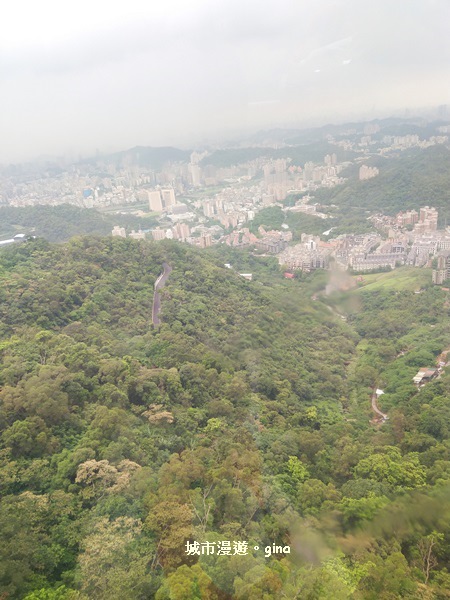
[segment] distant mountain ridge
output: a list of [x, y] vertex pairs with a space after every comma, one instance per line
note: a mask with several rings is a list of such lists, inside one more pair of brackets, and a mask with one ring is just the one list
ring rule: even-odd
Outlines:
[[267, 143], [269, 139], [272, 143], [284, 143], [298, 145], [307, 144], [324, 140], [328, 135], [337, 136], [347, 134], [349, 130], [355, 129], [361, 135], [366, 125], [378, 125], [383, 135], [399, 135], [414, 134], [422, 132], [425, 135], [432, 135], [434, 130], [441, 125], [448, 124], [448, 121], [430, 121], [421, 117], [413, 118], [388, 117], [381, 119], [375, 119], [368, 121], [359, 121], [336, 124], [329, 123], [321, 126], [304, 128], [275, 128], [267, 130], [261, 130], [251, 135], [244, 137], [241, 143], [255, 144], [262, 143]]
[[169, 146], [160, 147], [142, 146], [137, 146], [130, 149], [106, 155], [100, 157], [87, 159], [81, 162], [88, 163], [101, 163], [106, 162], [115, 164], [118, 166], [135, 165], [150, 168], [157, 170], [162, 168], [167, 164], [172, 163], [189, 162], [192, 150], [183, 150]]
[[365, 126], [378, 125], [381, 130], [370, 134], [372, 140], [378, 141], [387, 135], [394, 136], [417, 135], [421, 138], [427, 138], [433, 135], [439, 135], [438, 126], [449, 125], [450, 121], [440, 120], [431, 121], [421, 117], [411, 118], [390, 117], [368, 121], [359, 121], [305, 128], [276, 128], [258, 131], [253, 134], [223, 141], [222, 145], [211, 146], [206, 143], [191, 149], [182, 149], [172, 146], [136, 146], [128, 149], [101, 155], [86, 157], [72, 163], [68, 163], [60, 158], [48, 158], [19, 164], [0, 165], [0, 173], [7, 177], [13, 177], [22, 181], [40, 176], [44, 172], [47, 177], [60, 175], [71, 165], [100, 165], [111, 164], [121, 168], [128, 166], [138, 166], [158, 170], [171, 163], [189, 163], [192, 150], [206, 150], [210, 153], [201, 163], [221, 167], [228, 167], [266, 156], [273, 159], [291, 157], [295, 165], [310, 161], [322, 161], [325, 153], [334, 152], [338, 155], [338, 160], [352, 160], [354, 152], [344, 152], [335, 146], [330, 145], [327, 138], [331, 136], [338, 140], [346, 138], [354, 140], [364, 134]]

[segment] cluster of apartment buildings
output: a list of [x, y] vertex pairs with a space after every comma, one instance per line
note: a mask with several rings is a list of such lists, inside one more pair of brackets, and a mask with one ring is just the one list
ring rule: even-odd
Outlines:
[[[340, 174], [346, 163], [339, 164], [336, 152], [331, 152], [325, 156], [321, 165], [308, 160], [303, 166], [294, 166], [289, 158], [272, 159], [261, 157], [226, 167], [219, 167], [204, 162], [209, 152], [191, 152], [190, 157], [179, 161], [165, 164], [162, 168], [155, 169], [137, 164], [137, 157], [127, 153], [120, 159], [116, 157], [79, 162], [61, 160], [53, 164], [33, 165], [22, 165], [20, 169], [0, 172], [0, 204], [15, 206], [30, 206], [38, 204], [55, 205], [66, 203], [88, 208], [98, 208], [130, 204], [148, 200], [152, 210], [163, 210], [174, 201], [162, 191], [172, 187], [179, 194], [184, 194], [187, 190], [227, 183], [232, 185], [262, 175], [262, 191], [271, 196], [275, 202], [284, 200], [291, 191], [313, 191], [319, 187], [331, 187], [344, 181]], [[360, 138], [356, 128], [341, 133], [339, 140], [328, 134], [327, 140], [332, 146], [357, 154], [363, 159], [366, 155], [375, 154], [382, 156], [411, 148], [425, 148], [435, 145], [448, 143], [449, 126], [438, 127], [437, 134], [422, 140], [417, 134], [398, 136], [386, 135], [381, 138], [379, 125], [374, 123], [365, 124]], [[361, 165], [361, 179], [376, 176], [377, 168]], [[348, 133], [349, 139], [341, 139]], [[273, 153], [273, 146], [267, 149]]]
[[[115, 226], [114, 227], [111, 234], [114, 237], [120, 237], [127, 238], [127, 233], [125, 227]], [[143, 240], [146, 239], [146, 232], [145, 232], [140, 229], [136, 232], [134, 229], [128, 234], [128, 238], [129, 237], [133, 239], [139, 239]]]
[[[212, 234], [207, 231], [202, 231], [199, 236], [195, 237], [191, 235], [192, 232], [188, 224], [184, 223], [178, 223], [170, 228], [163, 228], [159, 227], [149, 231], [133, 231], [128, 234], [128, 237], [139, 240], [150, 239], [157, 241], [165, 239], [173, 239], [184, 242], [204, 248], [213, 245], [213, 239]], [[119, 226], [115, 226], [112, 231], [112, 236], [122, 237], [126, 238], [127, 234], [125, 228]]]
[[[258, 160], [258, 167], [263, 173], [263, 180], [256, 185], [251, 185], [247, 178], [241, 177], [238, 184], [231, 185], [198, 204], [206, 218], [218, 220], [224, 228], [234, 228], [253, 219], [257, 211], [282, 201], [290, 194], [313, 190], [323, 187], [331, 187], [345, 181], [337, 175], [343, 166], [338, 164], [336, 154], [324, 156], [324, 165], [318, 165], [312, 162], [307, 162], [303, 168], [289, 165], [291, 159], [265, 160]], [[321, 213], [317, 212], [317, 206], [308, 204], [304, 201], [300, 201], [291, 209], [314, 214], [318, 217], [327, 217]]]
[[[394, 217], [383, 219], [380, 215], [376, 218], [379, 226], [387, 231], [388, 240], [383, 243], [374, 237], [373, 242], [378, 247], [373, 252], [371, 248], [361, 248], [360, 252], [354, 249], [346, 259], [349, 267], [356, 271], [363, 271], [386, 267], [393, 267], [401, 265], [405, 265], [418, 267], [431, 266], [431, 260], [443, 251], [450, 251], [450, 230], [437, 230], [438, 212], [434, 207], [425, 206], [420, 208], [419, 211], [414, 210], [402, 211]], [[436, 279], [440, 279], [442, 275], [436, 275]]]
[[175, 191], [172, 187], [164, 188], [159, 187], [154, 189], [143, 189], [138, 192], [139, 199], [143, 201], [148, 202], [150, 211], [157, 212], [167, 211], [176, 204]]
[[324, 159], [330, 164], [317, 164], [311, 161], [306, 162], [303, 168], [299, 166], [289, 166], [289, 161], [285, 159], [280, 159], [267, 162], [263, 168], [265, 192], [270, 197], [272, 197], [274, 202], [279, 202], [285, 200], [289, 194], [318, 189], [320, 187], [332, 187], [344, 181], [338, 174], [343, 166], [336, 164], [336, 155], [334, 154], [332, 158], [329, 154]]
[[18, 207], [41, 205], [55, 206], [66, 203], [83, 208], [99, 208], [120, 205], [132, 204], [139, 201], [138, 191], [143, 186], [150, 185], [155, 182], [155, 173], [149, 169], [132, 167], [120, 169], [110, 165], [96, 168], [86, 165], [79, 165], [75, 167], [62, 169], [57, 175], [53, 171], [36, 174], [32, 173], [24, 175], [16, 180], [12, 177], [1, 177], [2, 194], [0, 198], [0, 203]]
[[[218, 225], [207, 226], [200, 224], [189, 227], [187, 223], [177, 222], [170, 228], [159, 227], [149, 232], [152, 239], [157, 240], [168, 238], [182, 241], [201, 247], [207, 247], [215, 243], [223, 243], [235, 247], [253, 246], [262, 253], [278, 255], [279, 264], [291, 270], [300, 270], [308, 272], [317, 269], [328, 268], [331, 258], [337, 267], [343, 270], [350, 269], [356, 272], [365, 272], [383, 268], [393, 268], [404, 265], [419, 267], [430, 266], [433, 258], [437, 258], [437, 267], [433, 272], [433, 283], [440, 284], [450, 278], [450, 230], [437, 230], [438, 211], [434, 207], [424, 206], [417, 211], [413, 210], [403, 211], [385, 221], [380, 215], [377, 220], [387, 229], [388, 240], [376, 233], [356, 234], [345, 234], [322, 242], [320, 237], [307, 234], [301, 234], [301, 243], [290, 246], [293, 238], [292, 232], [285, 229], [280, 231], [267, 231], [260, 225], [257, 236], [237, 222], [238, 228], [223, 236], [223, 229]], [[131, 231], [130, 237], [137, 239], [144, 239], [147, 233]], [[124, 229], [116, 226], [112, 234], [126, 236]], [[226, 208], [223, 198], [217, 200], [215, 206]]]
[[220, 242], [233, 247], [246, 247], [254, 245], [258, 242], [259, 238], [255, 234], [251, 233], [248, 228], [243, 227], [240, 230], [234, 231], [232, 233], [225, 235], [220, 238]]
[[343, 181], [338, 176], [344, 166], [337, 163], [337, 156], [334, 152], [333, 154], [324, 156], [323, 164], [317, 164], [311, 161], [306, 162], [303, 169], [302, 178], [305, 185], [302, 187], [307, 187], [311, 183], [318, 184], [322, 183], [326, 187], [331, 187]]
[[307, 234], [301, 234], [301, 243], [288, 247], [278, 255], [279, 264], [291, 270], [300, 270], [304, 272], [309, 272], [316, 269], [325, 269], [329, 266], [329, 261], [334, 245], [329, 242], [325, 242], [321, 241], [319, 236], [315, 236]]
[[[359, 137], [357, 129], [351, 128], [341, 134], [349, 137], [343, 139], [341, 138], [336, 140], [332, 135], [327, 136], [327, 140], [336, 146], [341, 148], [346, 151], [356, 152], [360, 154], [386, 156], [392, 155], [413, 148], [425, 149], [435, 145], [444, 144], [448, 143], [448, 135], [434, 135], [422, 140], [417, 134], [410, 134], [402, 136], [384, 135], [385, 136], [376, 135], [381, 131], [376, 124], [370, 125], [364, 127], [363, 135]], [[449, 133], [446, 129], [441, 127], [437, 129], [439, 133]]]
[[424, 233], [437, 230], [438, 216], [438, 211], [433, 207], [426, 206], [419, 209], [419, 213], [415, 210], [402, 211], [398, 213], [395, 219], [395, 222], [398, 227], [402, 227], [413, 226], [415, 233]]
[[361, 165], [361, 166], [359, 170], [359, 180], [367, 180], [375, 177], [379, 175], [379, 169], [376, 167], [372, 167], [365, 165]]
[[[376, 228], [386, 232], [389, 240], [396, 240], [406, 247], [406, 251], [404, 264], [417, 267], [430, 266], [433, 258], [450, 249], [450, 227], [443, 230], [438, 230], [438, 211], [434, 207], [424, 206], [417, 211], [413, 210], [401, 211], [394, 217], [382, 215], [373, 215], [370, 219]], [[440, 281], [441, 275], [435, 274], [436, 279]]]
[[[387, 223], [379, 216], [378, 220], [388, 227], [388, 239], [383, 239], [381, 235], [375, 233], [361, 234], [344, 234], [323, 243], [319, 237], [302, 235], [300, 244], [286, 248], [278, 257], [279, 263], [293, 270], [297, 269], [308, 271], [318, 268], [327, 268], [330, 259], [333, 258], [336, 266], [341, 269], [350, 269], [357, 272], [365, 272], [383, 268], [393, 268], [404, 265], [419, 267], [431, 266], [433, 258], [437, 258], [437, 267], [433, 272], [433, 282], [439, 284], [450, 278], [450, 230], [437, 230], [438, 211], [434, 207], [425, 206], [416, 211], [407, 211], [399, 213], [396, 217], [389, 219]], [[412, 231], [402, 231], [406, 225], [413, 225]], [[395, 229], [390, 226], [395, 225]]]
[[334, 247], [332, 254], [336, 261], [336, 265], [340, 268], [345, 269], [350, 269], [354, 271], [369, 271], [388, 267], [393, 268], [405, 264], [407, 248], [405, 244], [399, 240], [393, 240], [383, 241], [380, 235], [374, 234], [369, 234], [359, 235], [349, 234], [340, 236], [330, 242]]
[[277, 230], [267, 231], [261, 226], [257, 229], [262, 237], [257, 239], [255, 243], [256, 248], [264, 253], [277, 254], [286, 248], [292, 239], [292, 232], [288, 231], [275, 231]]
[[202, 201], [195, 201], [194, 206], [201, 210], [204, 216], [208, 219], [218, 221], [224, 228], [235, 227], [253, 219], [257, 211], [274, 202], [273, 198], [264, 194], [260, 185], [254, 185], [243, 184], [226, 187], [212, 197], [207, 198]]
[[381, 155], [389, 153], [393, 151], [403, 151], [412, 148], [416, 148], [425, 149], [432, 146], [440, 144], [444, 144], [448, 142], [448, 136], [432, 136], [427, 139], [420, 139], [419, 135], [411, 134], [413, 135], [399, 136], [383, 136], [382, 141], [384, 147], [379, 150]]
[[[204, 247], [220, 241], [234, 247], [254, 245], [260, 252], [279, 255], [279, 262], [293, 269], [310, 270], [327, 267], [332, 257], [340, 268], [366, 271], [404, 264], [418, 266], [428, 265], [434, 256], [438, 261], [432, 280], [439, 283], [448, 279], [450, 272], [450, 231], [437, 230], [438, 210], [427, 205], [417, 210], [402, 211], [396, 217], [376, 216], [371, 220], [387, 233], [388, 241], [376, 234], [340, 236], [323, 243], [318, 237], [302, 235], [300, 244], [291, 247], [292, 235], [290, 231], [260, 231], [257, 237], [244, 225], [253, 220], [259, 210], [285, 200], [289, 194], [297, 192], [307, 193], [290, 210], [327, 218], [326, 214], [319, 212], [320, 206], [311, 203], [309, 192], [342, 183], [341, 171], [348, 163], [338, 163], [337, 153], [328, 153], [320, 164], [308, 161], [301, 166], [293, 164], [290, 158], [270, 159], [263, 157], [226, 168], [203, 164], [208, 152], [192, 152], [189, 162], [170, 164], [158, 171], [124, 162], [120, 166], [106, 163], [73, 166], [55, 175], [48, 173], [41, 177], [3, 180], [3, 194], [0, 202], [16, 206], [69, 203], [84, 207], [103, 207], [129, 204], [137, 202], [145, 203], [151, 212], [161, 213], [160, 226], [150, 231], [132, 231], [128, 236], [135, 239], [174, 239]], [[380, 140], [378, 124], [366, 124], [362, 138], [336, 141], [330, 135], [327, 140], [336, 146], [358, 153], [365, 163], [368, 150], [376, 145], [378, 154], [382, 155], [392, 150], [446, 143], [449, 137], [441, 134], [422, 141], [417, 135], [403, 136], [385, 136]], [[228, 185], [210, 197], [201, 198], [197, 189], [219, 183]], [[366, 180], [378, 175], [377, 168], [362, 164], [359, 169], [359, 179]], [[117, 225], [111, 235], [126, 237], [126, 230]], [[234, 230], [223, 236], [223, 229]], [[354, 136], [355, 131], [349, 130], [349, 136]]]

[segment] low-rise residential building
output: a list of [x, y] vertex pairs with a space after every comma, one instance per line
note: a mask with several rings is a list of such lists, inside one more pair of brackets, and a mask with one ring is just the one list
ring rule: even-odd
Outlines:
[[112, 231], [112, 236], [115, 237], [122, 237], [126, 238], [126, 231], [124, 227], [116, 226], [115, 225]]
[[26, 241], [27, 237], [26, 234], [20, 233], [22, 234], [17, 234], [12, 238], [0, 241], [0, 246], [5, 246], [7, 245]]
[[139, 229], [139, 231], [137, 232], [133, 229], [129, 235], [129, 237], [130, 237], [137, 240], [145, 240], [146, 236], [144, 232], [143, 231]]
[[390, 253], [386, 254], [376, 253], [370, 253], [362, 256], [352, 257], [349, 264], [354, 271], [369, 271], [387, 267], [394, 268], [405, 263], [405, 257], [397, 253]]
[[265, 232], [263, 228], [260, 228], [263, 233], [263, 237], [255, 242], [255, 247], [259, 250], [273, 254], [277, 254], [286, 248], [288, 244], [292, 239], [292, 232], [288, 231], [273, 231]]
[[370, 179], [377, 176], [379, 173], [379, 169], [375, 167], [370, 167], [366, 165], [362, 165], [359, 170], [359, 179], [361, 180], [365, 180]]
[[420, 369], [419, 370], [415, 377], [414, 375], [413, 382], [419, 386], [429, 381], [438, 375], [438, 369], [434, 368], [425, 367]]
[[325, 249], [313, 249], [302, 243], [287, 248], [278, 255], [279, 264], [284, 266], [291, 270], [300, 270], [306, 272], [310, 272], [317, 269], [323, 269], [328, 268], [330, 251]]
[[407, 264], [411, 266], [422, 267], [426, 265], [430, 261], [430, 257], [434, 256], [437, 252], [438, 244], [437, 240], [433, 239], [423, 239], [417, 238], [414, 242], [408, 254], [407, 260]]

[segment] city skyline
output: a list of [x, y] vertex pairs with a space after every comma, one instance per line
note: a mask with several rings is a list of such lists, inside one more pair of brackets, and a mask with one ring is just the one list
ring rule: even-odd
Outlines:
[[311, 6], [305, 2], [266, 0], [260, 3], [208, 2], [201, 0], [188, 4], [173, 0], [163, 5], [133, 0], [127, 3], [98, 1], [93, 7], [83, 0], [69, 10], [52, 0], [45, 0], [37, 6], [26, 0], [10, 6], [0, 28], [2, 97], [0, 101], [2, 146], [0, 162], [27, 160], [43, 154], [53, 155], [106, 152], [137, 146], [190, 146], [209, 136], [226, 136], [284, 125], [317, 125], [354, 118], [376, 118], [409, 107], [429, 107], [450, 103], [449, 69], [450, 43], [444, 29], [450, 18], [450, 7], [444, 0], [399, 2], [394, 6], [384, 1], [365, 7], [353, 0], [320, 1]]

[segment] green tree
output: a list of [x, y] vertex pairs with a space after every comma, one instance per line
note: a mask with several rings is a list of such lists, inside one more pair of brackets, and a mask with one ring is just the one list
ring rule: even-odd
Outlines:
[[82, 552], [79, 557], [79, 572], [77, 578], [81, 590], [90, 598], [94, 597], [100, 600], [104, 599], [119, 598], [126, 600], [134, 600], [146, 598], [151, 587], [150, 565], [151, 561], [150, 549], [142, 535], [142, 526], [139, 521], [126, 517], [120, 517], [111, 522], [106, 518], [101, 519], [95, 523], [91, 533], [82, 542]]
[[215, 591], [211, 578], [204, 572], [199, 563], [192, 566], [182, 565], [178, 568], [164, 580], [163, 584], [156, 593], [155, 600], [219, 600], [220, 596]]
[[366, 458], [361, 459], [355, 469], [355, 474], [360, 477], [365, 477], [382, 483], [386, 483], [396, 488], [412, 489], [424, 485], [426, 480], [426, 470], [420, 463], [419, 457], [417, 453], [411, 453], [402, 457], [400, 451], [394, 447], [389, 447], [381, 454], [373, 454]]

